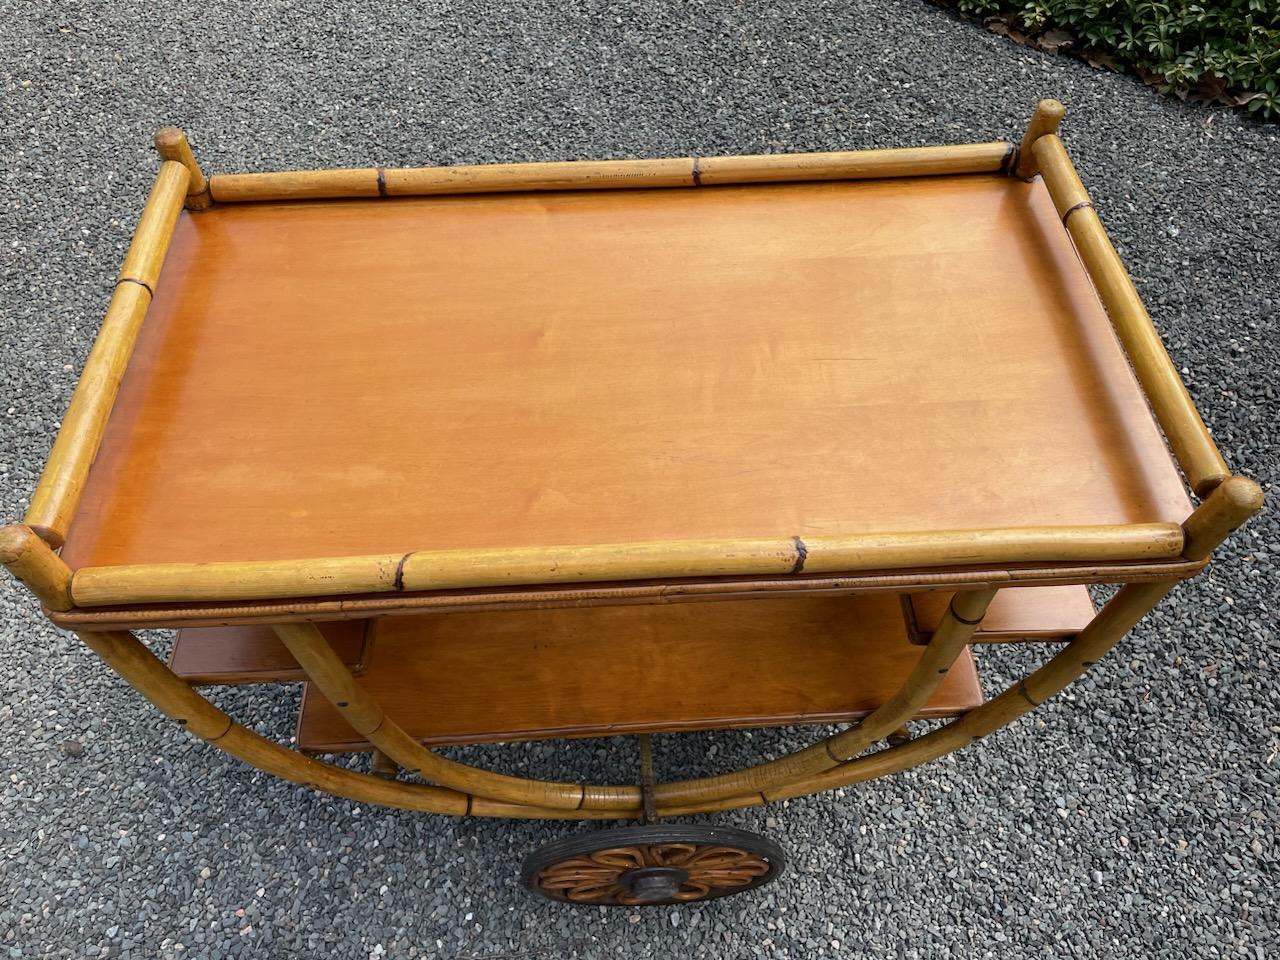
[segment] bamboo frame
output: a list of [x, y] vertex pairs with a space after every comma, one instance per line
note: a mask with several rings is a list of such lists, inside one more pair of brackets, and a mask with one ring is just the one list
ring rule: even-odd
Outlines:
[[[170, 127], [156, 135], [162, 162], [92, 353], [27, 514], [27, 523], [0, 529], [0, 561], [38, 597], [54, 622], [74, 626], [91, 649], [162, 710], [201, 738], [269, 773], [352, 799], [438, 813], [568, 819], [633, 818], [644, 812], [641, 787], [549, 782], [510, 777], [448, 760], [413, 741], [358, 684], [309, 619], [425, 609], [482, 609], [518, 598], [532, 607], [593, 602], [671, 602], [740, 597], [801, 589], [851, 593], [939, 585], [962, 589], [901, 690], [859, 724], [789, 756], [726, 774], [658, 785], [651, 792], [660, 816], [701, 813], [786, 799], [884, 775], [939, 757], [1017, 719], [1085, 672], [1264, 502], [1255, 482], [1230, 475], [1118, 257], [1056, 133], [1062, 104], [1042, 100], [1017, 152], [1007, 143], [849, 153], [399, 170], [352, 170], [204, 177], [182, 132]], [[471, 551], [412, 551], [405, 554], [254, 563], [143, 565], [70, 570], [52, 549], [63, 542], [183, 205], [196, 211], [211, 203], [344, 196], [378, 197], [520, 190], [604, 189], [1002, 172], [1031, 177], [1038, 167], [1183, 472], [1203, 502], [1182, 525], [1156, 524], [637, 544]], [[153, 624], [186, 617], [220, 622], [277, 622], [276, 632], [323, 694], [376, 746], [384, 775], [398, 767], [436, 782], [432, 786], [355, 773], [314, 760], [253, 734], [206, 701], [111, 619]], [[1074, 578], [1075, 582], [1112, 582], [1117, 574], [1129, 581], [1082, 632], [1043, 666], [989, 702], [926, 736], [900, 743], [896, 733], [927, 699], [969, 641], [996, 589], [1007, 583]], [[578, 583], [604, 586], [506, 594], [408, 597], [404, 594]], [[222, 606], [112, 610], [113, 605], [201, 602]], [[608, 585], [620, 581], [719, 577], [721, 582]], [[860, 755], [885, 738], [888, 748]], [[835, 572], [862, 576], [814, 579]]]
[[[1139, 543], [1162, 536], [1154, 527], [949, 532], [823, 539], [809, 542], [806, 556], [785, 540], [616, 545], [443, 553], [424, 551], [378, 557], [323, 558], [283, 562], [132, 566], [78, 570], [72, 592], [78, 607], [245, 601], [476, 589], [544, 583], [609, 582], [664, 577], [758, 577], [932, 567], [1091, 562], [1100, 564], [1177, 559], [1174, 527], [1167, 525], [1168, 541]], [[188, 204], [204, 194], [224, 200], [534, 189], [581, 189], [967, 173], [1008, 172], [1016, 151], [1006, 143], [816, 154], [388, 170], [381, 169], [257, 174], [205, 179], [181, 130], [168, 127], [157, 134], [157, 146], [166, 160], [121, 276], [124, 281], [95, 348], [107, 361], [91, 360], [32, 503], [26, 522], [56, 547], [65, 536], [159, 270], [177, 212], [171, 195], [161, 216], [160, 181], [185, 168]], [[1182, 452], [1179, 423], [1169, 423], [1168, 404], [1152, 399], [1181, 464], [1203, 496], [1227, 471], [1193, 407], [1189, 410], [1212, 454], [1211, 470], [1199, 469]], [[1061, 103], [1041, 101], [1024, 137], [1020, 162], [1058, 140], [1051, 132], [1061, 117]], [[1165, 383], [1164, 375], [1140, 379], [1145, 389]], [[141, 283], [147, 296], [124, 292]], [[1121, 336], [1131, 355], [1133, 338]], [[1133, 359], [1140, 371], [1150, 365]]]
[[29, 506], [24, 522], [55, 548], [63, 545], [97, 450], [139, 330], [149, 306], [170, 241], [186, 197], [190, 174], [186, 166], [173, 160], [162, 163], [119, 274], [112, 299]]
[[210, 178], [210, 196], [219, 203], [316, 199], [393, 197], [527, 191], [693, 187], [742, 183], [789, 182], [1003, 172], [1013, 149], [1006, 141], [949, 146], [782, 155], [504, 164], [396, 169], [372, 168], [216, 175]]
[[1174, 524], [1125, 525], [949, 531], [756, 540], [682, 541], [584, 546], [432, 551], [312, 560], [139, 565], [81, 568], [73, 576], [72, 593], [77, 606], [93, 607], [168, 602], [246, 600], [355, 594], [401, 593], [539, 584], [641, 580], [663, 578], [789, 575], [913, 568], [1036, 563], [1176, 560], [1182, 553], [1182, 528]]
[[1060, 139], [1052, 133], [1036, 139], [1032, 149], [1057, 210], [1073, 240], [1178, 463], [1195, 493], [1204, 498], [1230, 473], [1118, 255], [1110, 241]]

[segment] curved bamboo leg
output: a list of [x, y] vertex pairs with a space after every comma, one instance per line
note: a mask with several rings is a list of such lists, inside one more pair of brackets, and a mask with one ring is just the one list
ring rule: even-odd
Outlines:
[[974, 590], [956, 594], [943, 619], [910, 675], [898, 692], [856, 725], [809, 747], [771, 761], [717, 776], [660, 784], [653, 789], [660, 811], [664, 805], [686, 806], [764, 792], [775, 786], [832, 769], [893, 733], [919, 712], [969, 642], [995, 594], [996, 590]]
[[[1125, 585], [1070, 644], [1033, 673], [992, 700], [947, 725], [913, 741], [835, 766], [819, 774], [801, 775], [762, 791], [742, 790], [737, 798], [723, 798], [713, 809], [729, 809], [792, 798], [892, 774], [945, 755], [1009, 723], [1056, 694], [1081, 675], [1107, 652], [1180, 581], [1175, 580]], [[1250, 479], [1233, 475], [1218, 485], [1184, 523], [1184, 559], [1204, 561], [1229, 535], [1264, 505], [1262, 489]], [[706, 803], [659, 802], [658, 813], [669, 817], [708, 810]]]
[[1125, 585], [1074, 640], [1046, 663], [993, 699], [943, 727], [902, 746], [860, 758], [818, 776], [805, 778], [765, 793], [768, 801], [786, 799], [867, 780], [930, 761], [963, 747], [1011, 723], [1055, 695], [1086, 672], [1111, 649], [1176, 585], [1177, 581]]
[[593, 787], [589, 796], [583, 784], [561, 783], [507, 776], [446, 759], [421, 745], [385, 714], [380, 704], [363, 689], [312, 622], [273, 625], [277, 635], [288, 648], [310, 679], [358, 733], [407, 771], [447, 787], [504, 802], [569, 810], [586, 808], [606, 810], [636, 810], [642, 805], [639, 787]]
[[87, 646], [160, 710], [195, 735], [240, 760], [284, 780], [359, 802], [379, 804], [413, 811], [453, 815], [478, 815], [538, 819], [621, 819], [640, 815], [638, 803], [635, 810], [607, 811], [566, 810], [530, 805], [494, 803], [446, 788], [385, 779], [340, 768], [308, 757], [267, 739], [238, 724], [173, 673], [128, 631], [78, 633]]

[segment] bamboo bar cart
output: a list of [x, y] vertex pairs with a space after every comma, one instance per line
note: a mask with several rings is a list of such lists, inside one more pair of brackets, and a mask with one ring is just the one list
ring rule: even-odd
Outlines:
[[[574, 836], [530, 856], [523, 880], [551, 899], [597, 904], [672, 903], [745, 891], [777, 877], [784, 856], [772, 842], [741, 831], [661, 820], [768, 803], [889, 775], [946, 754], [1015, 720], [1083, 674], [1263, 503], [1256, 483], [1230, 473], [1168, 356], [1057, 135], [1062, 104], [1043, 100], [1020, 142], [820, 154], [204, 175], [180, 130], [156, 135], [162, 162], [96, 340], [24, 522], [2, 530], [0, 558], [45, 609], [157, 707], [195, 735], [272, 775], [358, 801], [459, 816], [642, 821], [642, 825]], [[608, 785], [504, 775], [445, 757], [439, 745], [624, 734], [638, 742], [638, 771]], [[796, 753], [685, 781], [655, 781], [652, 734], [788, 724], [838, 724], [840, 731]], [[200, 685], [304, 682], [296, 750], [257, 735], [203, 698]], [[995, 642], [1047, 643], [1044, 665], [996, 696], [984, 699], [970, 648]], [[170, 662], [158, 660], [133, 631], [176, 628]], [[367, 773], [316, 758], [355, 751], [368, 755]], [[1097, 611], [1090, 584], [1121, 585]]]

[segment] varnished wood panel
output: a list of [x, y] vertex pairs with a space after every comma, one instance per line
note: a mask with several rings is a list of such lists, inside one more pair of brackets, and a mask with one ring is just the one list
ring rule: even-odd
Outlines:
[[[1065, 586], [1002, 589], [992, 601], [975, 636], [975, 642], [1027, 639], [1067, 639], [1079, 633], [1094, 617], [1095, 608], [1086, 585], [1069, 585]], [[906, 595], [904, 599], [909, 608], [909, 627], [914, 641], [927, 642], [943, 616], [952, 596], [951, 592], [939, 591]]]
[[231, 206], [183, 216], [63, 555], [73, 567], [142, 562], [281, 559], [445, 549], [1183, 520], [1190, 510], [1179, 479], [1043, 185], [978, 175], [889, 181]]
[[[269, 626], [229, 626], [225, 627], [189, 628], [178, 630], [168, 664], [176, 674], [192, 684], [242, 684], [298, 680], [306, 678], [297, 662]], [[336, 653], [353, 672], [363, 672], [366, 649], [366, 632], [370, 621], [334, 621], [317, 624]]]
[[[878, 596], [637, 607], [591, 608], [392, 618], [376, 621], [371, 656], [360, 683], [404, 730], [425, 742], [440, 743], [832, 721], [864, 715], [898, 690], [922, 651], [909, 642], [898, 597]], [[309, 684], [299, 724], [299, 747], [316, 751], [367, 749], [367, 743], [347, 725], [337, 711]], [[924, 715], [949, 715], [978, 706], [982, 699], [971, 657], [966, 651], [941, 683]]]

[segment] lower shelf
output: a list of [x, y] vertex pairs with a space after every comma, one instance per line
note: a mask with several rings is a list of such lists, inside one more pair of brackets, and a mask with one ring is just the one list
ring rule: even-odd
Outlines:
[[[170, 668], [191, 685], [264, 683], [305, 679], [305, 675], [292, 655], [269, 626], [234, 626], [184, 629], [178, 631], [170, 657]], [[363, 671], [368, 645], [369, 621], [334, 621], [317, 624], [343, 662], [357, 674]]]
[[[1080, 632], [1094, 617], [1096, 609], [1086, 585], [1066, 585], [1062, 586], [1006, 588], [996, 593], [974, 638], [975, 643], [1006, 642], [1025, 640], [1069, 640]], [[953, 595], [949, 592], [927, 592], [903, 596], [909, 630], [915, 643], [927, 643], [946, 611]]]
[[[910, 642], [899, 596], [870, 596], [559, 609], [391, 618], [375, 622], [371, 652], [361, 684], [410, 735], [426, 743], [441, 744], [846, 721], [865, 715], [898, 690], [922, 652]], [[306, 685], [298, 729], [298, 748], [314, 752], [362, 751], [371, 747], [312, 685]], [[982, 697], [974, 662], [966, 649], [920, 716], [953, 716], [980, 705]]]

